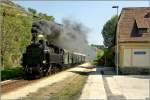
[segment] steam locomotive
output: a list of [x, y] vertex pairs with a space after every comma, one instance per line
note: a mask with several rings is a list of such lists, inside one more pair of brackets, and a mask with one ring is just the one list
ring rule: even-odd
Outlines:
[[72, 52], [70, 52], [64, 49], [50, 43], [43, 39], [40, 38], [42, 38], [45, 37], [41, 34], [37, 35], [39, 36], [35, 36], [39, 38], [41, 39], [36, 39], [33, 36], [32, 42], [27, 46], [26, 51], [23, 55], [22, 62], [22, 64], [24, 72], [25, 75], [24, 75], [26, 79], [37, 78], [48, 75], [52, 73], [54, 73], [68, 67], [76, 64], [80, 64], [85, 62], [85, 59], [86, 55], [78, 53]]

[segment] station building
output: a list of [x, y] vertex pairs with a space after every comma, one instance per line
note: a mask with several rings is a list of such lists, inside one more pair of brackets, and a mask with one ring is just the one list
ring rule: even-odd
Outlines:
[[117, 28], [119, 53], [119, 59], [118, 57], [120, 71], [125, 74], [137, 74], [148, 73], [148, 72], [150, 69], [150, 7], [130, 7], [128, 8], [123, 8], [119, 17], [118, 25]]

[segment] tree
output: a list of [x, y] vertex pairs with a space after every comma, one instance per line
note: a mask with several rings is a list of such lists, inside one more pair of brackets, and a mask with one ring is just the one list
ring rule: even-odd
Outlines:
[[41, 19], [44, 19], [50, 21], [54, 21], [54, 17], [53, 16], [49, 16], [49, 15], [42, 13], [40, 13], [38, 14]]
[[103, 28], [102, 33], [104, 40], [104, 45], [107, 47], [112, 47], [114, 43], [115, 36], [116, 32], [116, 26], [118, 21], [118, 17], [117, 16], [113, 16], [110, 20], [107, 21]]
[[28, 8], [28, 11], [35, 15], [37, 11], [36, 10], [32, 8]]

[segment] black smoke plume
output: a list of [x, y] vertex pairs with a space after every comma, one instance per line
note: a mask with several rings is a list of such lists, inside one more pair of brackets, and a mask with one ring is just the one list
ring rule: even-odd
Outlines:
[[89, 32], [89, 28], [88, 28], [81, 23], [66, 19], [63, 19], [62, 24], [60, 24], [53, 22], [42, 20], [34, 22], [32, 26], [32, 35], [44, 34], [47, 38], [48, 41], [61, 47], [72, 52], [76, 52], [86, 54], [89, 59], [90, 57], [90, 59], [95, 57], [95, 51], [89, 47], [87, 40], [87, 35]]
[[58, 38], [62, 32], [62, 25], [51, 21], [41, 20], [39, 21], [33, 22], [32, 27], [32, 28], [31, 32], [33, 36], [40, 34], [42, 34], [47, 37], [49, 41], [52, 41]]

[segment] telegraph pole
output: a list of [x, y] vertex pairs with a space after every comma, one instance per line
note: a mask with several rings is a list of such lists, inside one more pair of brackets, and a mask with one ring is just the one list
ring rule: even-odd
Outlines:
[[[117, 33], [117, 30], [116, 33], [116, 56], [115, 54], [116, 58], [115, 61], [116, 59], [116, 74], [118, 75], [119, 74], [118, 70], [119, 64], [119, 58], [118, 60], [119, 56], [119, 48], [118, 43], [119, 45], [118, 40], [118, 36], [119, 28]], [[117, 16], [118, 18], [116, 19], [119, 20], [119, 16], [118, 12], [119, 6], [113, 6], [111, 7], [117, 9]], [[117, 22], [117, 27], [118, 25], [118, 21]]]

